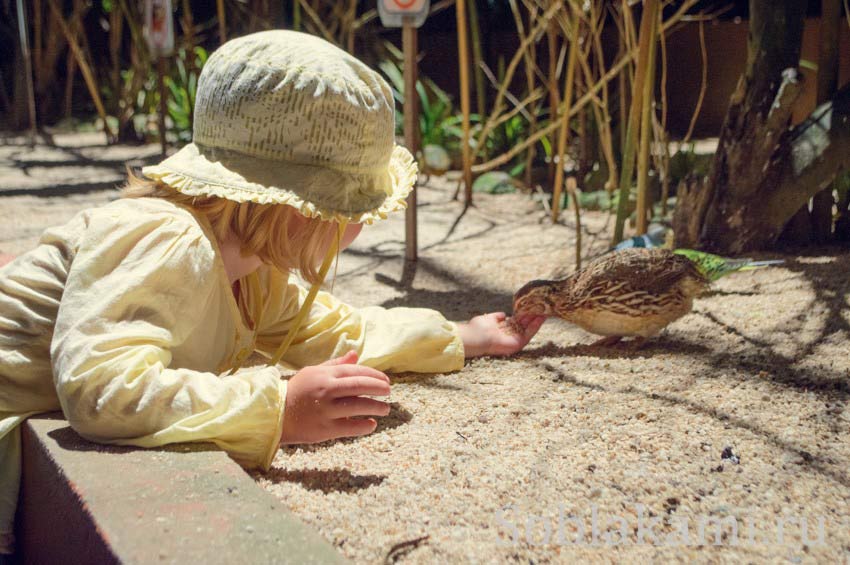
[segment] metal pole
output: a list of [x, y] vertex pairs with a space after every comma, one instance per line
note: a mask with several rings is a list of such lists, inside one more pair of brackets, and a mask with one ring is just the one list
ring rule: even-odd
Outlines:
[[24, 61], [26, 75], [25, 79], [27, 90], [31, 135], [31, 143], [35, 143], [37, 131], [36, 114], [32, 68], [32, 64], [30, 55], [27, 28], [25, 18], [25, 10], [23, 4], [23, 0], [17, 0], [17, 14], [21, 48]]
[[[404, 129], [405, 144], [410, 152], [415, 156], [417, 152], [419, 143], [418, 136], [418, 111], [416, 85], [418, 70], [416, 57], [417, 53], [417, 30], [413, 25], [411, 17], [405, 17], [403, 21], [402, 36], [403, 42], [404, 64]], [[416, 261], [418, 253], [417, 228], [417, 190], [415, 185], [407, 198], [406, 221], [406, 251], [405, 256], [408, 261]]]

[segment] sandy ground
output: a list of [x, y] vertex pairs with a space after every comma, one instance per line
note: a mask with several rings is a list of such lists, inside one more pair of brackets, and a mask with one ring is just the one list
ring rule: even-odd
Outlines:
[[[355, 562], [571, 562], [575, 561], [850, 562], [850, 281], [850, 256], [845, 249], [823, 249], [803, 255], [768, 255], [786, 259], [784, 266], [724, 278], [685, 316], [640, 351], [588, 348], [595, 337], [565, 323], [550, 320], [522, 354], [510, 359], [476, 359], [454, 375], [393, 375], [392, 410], [370, 437], [281, 450], [271, 471], [254, 477]], [[572, 266], [574, 229], [571, 219], [552, 227], [526, 195], [477, 196], [477, 206], [466, 211], [450, 198], [454, 184], [436, 180], [419, 190], [421, 259], [415, 269], [404, 270], [402, 216], [368, 228], [342, 259], [333, 292], [355, 305], [418, 306], [438, 309], [455, 321], [510, 307], [511, 292], [529, 279]], [[108, 202], [113, 190], [52, 194], [36, 188], [0, 196], [0, 253], [19, 253], [31, 248], [44, 228], [66, 220], [79, 209]], [[586, 255], [604, 249], [607, 238], [604, 214], [587, 214], [583, 237]], [[0, 150], [0, 165], [16, 169], [14, 160]], [[101, 182], [74, 168], [73, 178], [89, 178], [97, 190]]]
[[[561, 321], [549, 321], [523, 353], [511, 359], [473, 359], [461, 372], [445, 375], [395, 375], [391, 398], [393, 410], [371, 437], [282, 450], [271, 472], [256, 478], [356, 562], [371, 563], [397, 559], [408, 562], [629, 560], [772, 561], [844, 561], [850, 559], [850, 406], [850, 253], [835, 248], [803, 256], [770, 254], [787, 260], [783, 267], [729, 276], [697, 303], [694, 312], [677, 322], [641, 351], [588, 348], [595, 337]], [[403, 218], [368, 228], [342, 260], [334, 292], [355, 305], [418, 306], [438, 309], [454, 320], [509, 307], [512, 292], [527, 280], [573, 265], [574, 224], [551, 226], [525, 195], [476, 196], [478, 204], [457, 221], [463, 206], [451, 200], [452, 186], [436, 183], [420, 189], [421, 257], [415, 272], [403, 270]], [[588, 215], [583, 239], [588, 255], [605, 247], [604, 215]]]

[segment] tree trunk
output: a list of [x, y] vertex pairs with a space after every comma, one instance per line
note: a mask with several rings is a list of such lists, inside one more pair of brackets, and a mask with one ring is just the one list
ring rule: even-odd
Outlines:
[[787, 222], [810, 198], [828, 185], [839, 171], [850, 166], [850, 85], [838, 91], [830, 101], [818, 107], [804, 122], [793, 128], [788, 128], [794, 103], [800, 92], [799, 76], [795, 68], [799, 62], [805, 4], [796, 0], [750, 0], [749, 40], [747, 69], [732, 97], [712, 167], [706, 180], [692, 179], [679, 187], [678, 204], [674, 217], [674, 228], [677, 246], [695, 247], [731, 254], [768, 247], [773, 244]]

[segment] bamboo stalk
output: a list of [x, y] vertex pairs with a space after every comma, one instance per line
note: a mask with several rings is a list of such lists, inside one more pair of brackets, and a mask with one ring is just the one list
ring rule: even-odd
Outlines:
[[575, 227], [576, 232], [575, 255], [576, 270], [581, 269], [581, 246], [582, 242], [581, 231], [581, 218], [580, 205], [577, 193], [577, 182], [575, 176], [570, 176], [566, 182], [567, 188], [574, 203]]
[[662, 151], [659, 155], [658, 160], [660, 164], [656, 166], [661, 175], [662, 188], [661, 197], [661, 213], [662, 217], [666, 217], [668, 210], [668, 203], [670, 188], [670, 163], [671, 159], [669, 137], [667, 133], [667, 116], [668, 112], [667, 91], [667, 74], [668, 69], [667, 58], [666, 35], [662, 32], [659, 37], [661, 60], [661, 119], [655, 128], [657, 132], [656, 138], [661, 145]]
[[[527, 139], [504, 154], [481, 164], [472, 167], [473, 172], [480, 173], [494, 169], [508, 162], [519, 153], [523, 151], [531, 144], [535, 143], [543, 137], [552, 133], [560, 127], [560, 121], [554, 119], [550, 124], [531, 135]], [[602, 78], [571, 106], [570, 117], [595, 98], [598, 91], [607, 83], [617, 76], [629, 61], [631, 56], [627, 55], [618, 61]], [[559, 109], [563, 109], [564, 105], [562, 100]]]
[[480, 29], [479, 14], [475, 0], [468, 0], [468, 9], [470, 38], [472, 46], [474, 76], [475, 80], [476, 104], [478, 115], [482, 116], [486, 115], [486, 95], [483, 72], [481, 66], [483, 60]]
[[667, 200], [669, 199], [670, 189], [670, 163], [671, 159], [669, 138], [663, 125], [657, 119], [656, 113], [651, 113], [651, 117], [653, 122], [653, 130], [655, 134], [655, 143], [661, 147], [661, 152], [654, 158], [661, 181], [661, 216], [666, 217], [668, 210]]
[[109, 140], [112, 141], [115, 137], [111, 130], [107, 121], [106, 113], [90, 68], [80, 48], [64, 20], [55, 0], [48, 0], [50, 7], [56, 18], [67, 41], [77, 60], [78, 65], [86, 83], [97, 110], [103, 122], [104, 130]]
[[319, 16], [306, 0], [296, 0], [296, 4], [301, 6], [312, 22], [322, 34], [326, 40], [337, 45], [333, 32], [326, 27]]
[[[550, 123], [555, 123], [557, 120], [558, 108], [560, 104], [559, 95], [559, 91], [556, 80], [558, 51], [557, 40], [557, 28], [555, 22], [550, 22], [547, 31], [548, 57], [548, 79], [547, 83], [549, 90], [549, 107]], [[549, 164], [549, 180], [554, 183], [554, 177], [556, 161], [553, 154]]]
[[[110, 83], [113, 93], [115, 93], [114, 99], [116, 110], [120, 105], [118, 93], [121, 91], [121, 78], [120, 74], [121, 66], [120, 56], [121, 52], [121, 42], [123, 34], [123, 16], [119, 7], [114, 5], [109, 15], [109, 46], [111, 67], [110, 70]], [[74, 60], [69, 56], [69, 62]]]
[[120, 129], [125, 124], [132, 119], [136, 97], [146, 81], [149, 70], [152, 64], [147, 44], [144, 40], [142, 31], [137, 23], [141, 19], [137, 13], [132, 11], [126, 0], [117, 0], [122, 12], [132, 40], [130, 49], [131, 65], [133, 73], [130, 85], [122, 94], [122, 98], [125, 102], [124, 111], [118, 116]]
[[35, 88], [36, 92], [40, 92], [42, 87], [41, 81], [42, 81], [41, 73], [42, 69], [42, 45], [43, 41], [42, 24], [42, 4], [41, 0], [33, 0], [33, 44], [32, 48]]
[[638, 157], [637, 194], [637, 233], [641, 235], [647, 233], [647, 195], [650, 154], [650, 135], [652, 126], [650, 120], [655, 82], [656, 34], [659, 17], [655, 14], [645, 14], [653, 18], [650, 36], [649, 55], [646, 76], [643, 84], [635, 85], [643, 89], [640, 134], [640, 145]]
[[[587, 104], [595, 99], [599, 91], [618, 76], [628, 64], [638, 57], [640, 49], [636, 48], [628, 51], [609, 68], [607, 72], [574, 103], [570, 112], [571, 117]], [[526, 150], [529, 145], [554, 132], [560, 126], [560, 122], [555, 120], [505, 153], [490, 160], [472, 167], [472, 172], [477, 174], [489, 171], [503, 165], [511, 160], [518, 154]], [[660, 29], [665, 32], [680, 21], [686, 10], [694, 5], [697, 0], [687, 0], [673, 17], [667, 19]], [[562, 109], [564, 105], [562, 101], [559, 105]]]
[[72, 103], [73, 95], [74, 77], [76, 73], [76, 60], [72, 51], [68, 50], [67, 56], [66, 69], [67, 69], [65, 91], [65, 107], [64, 112], [66, 118], [70, 118], [72, 113]]
[[[612, 194], [617, 184], [618, 174], [618, 166], [614, 155], [613, 138], [611, 122], [608, 84], [602, 88], [602, 97], [601, 104], [593, 104], [594, 117], [598, 125], [600, 146], [608, 168], [608, 180], [605, 186], [608, 195]], [[604, 9], [597, 13], [594, 8], [595, 3], [591, 2], [591, 19], [593, 24], [591, 29], [598, 73], [587, 80], [587, 84], [592, 84], [597, 80], [596, 76], [603, 74], [605, 70], [605, 60], [601, 37], [605, 20]]]
[[356, 31], [356, 20], [357, 0], [350, 0], [345, 16], [345, 32], [347, 37], [346, 44], [348, 52], [354, 54]]
[[301, 11], [300, 2], [297, 0], [295, 0], [293, 7], [293, 30], [297, 31], [301, 31]]
[[[218, 27], [220, 43], [222, 44], [227, 41], [226, 18], [225, 8], [224, 4], [224, 0], [216, 0], [217, 9]], [[297, 7], [297, 1], [296, 4]]]
[[644, 9], [642, 16], [638, 44], [638, 59], [628, 125], [625, 149], [622, 162], [618, 208], [613, 239], [614, 245], [622, 240], [630, 190], [634, 171], [635, 154], [643, 94], [643, 86], [648, 70], [651, 43], [654, 41], [653, 32], [659, 4], [658, 0], [645, 0]]
[[27, 91], [28, 110], [30, 123], [31, 135], [30, 143], [34, 145], [37, 132], [37, 124], [32, 64], [28, 41], [28, 33], [26, 23], [26, 9], [23, 5], [22, 0], [18, 0], [16, 4], [21, 51], [24, 62], [24, 67], [26, 75], [25, 80]]
[[492, 110], [478, 138], [475, 156], [477, 156], [483, 148], [486, 140], [493, 127], [493, 121], [500, 115], [503, 105], [503, 101], [518, 64], [522, 59], [525, 51], [534, 42], [534, 38], [539, 34], [557, 12], [564, 3], [560, 0], [555, 0], [553, 3], [541, 17], [539, 21], [522, 42], [513, 56], [504, 73], [504, 77], [500, 77], [502, 82], [493, 104]]
[[161, 56], [157, 58], [157, 75], [159, 95], [159, 132], [161, 147], [161, 156], [163, 159], [166, 157], [167, 149], [166, 126], [165, 117], [167, 113], [167, 102], [166, 89], [164, 79], [166, 73], [165, 58]]
[[[586, 170], [590, 152], [590, 142], [592, 138], [592, 133], [588, 128], [587, 107], [583, 107], [578, 114], [578, 138], [579, 146], [577, 158], [577, 164], [576, 168], [577, 174], [581, 174]], [[576, 92], [581, 92], [583, 84], [582, 76], [580, 74], [576, 76]]]
[[[619, 94], [618, 99], [619, 121], [620, 145], [620, 153], [623, 154], [626, 141], [626, 125], [628, 121], [627, 103], [628, 81], [627, 73], [623, 72], [618, 75], [618, 79], [617, 86]], [[625, 39], [621, 33], [619, 36], [619, 48], [621, 54], [627, 52], [627, 48], [625, 44]]]
[[569, 132], [569, 122], [575, 79], [575, 73], [580, 46], [579, 36], [580, 32], [580, 22], [577, 16], [574, 20], [573, 35], [570, 41], [570, 47], [564, 85], [564, 106], [561, 113], [560, 126], [558, 141], [558, 161], [555, 174], [555, 181], [553, 191], [552, 214], [552, 222], [557, 223], [560, 210], [560, 201], [564, 179], [564, 163]]
[[[533, 93], [535, 89], [534, 71], [536, 64], [534, 56], [535, 54], [535, 49], [530, 49], [525, 52], [526, 82], [527, 89], [529, 94]], [[532, 167], [535, 154], [535, 146], [531, 145], [528, 149], [525, 162], [524, 179], [526, 186], [531, 186], [532, 180]], [[509, 0], [521, 41], [525, 38], [525, 29], [520, 11], [515, 0]], [[533, 108], [529, 115], [529, 133], [533, 134], [537, 126], [537, 116]], [[529, 21], [533, 21], [537, 13], [536, 5], [529, 12]]]
[[[44, 13], [46, 31], [43, 32], [43, 37], [54, 39], [51, 41], [43, 41], [42, 44], [43, 51], [41, 57], [40, 68], [34, 72], [38, 75], [39, 89], [44, 89], [55, 80], [56, 66], [57, 61], [60, 55], [66, 55], [68, 50], [62, 38], [62, 33], [57, 20], [52, 11], [48, 9]], [[71, 23], [76, 22], [80, 15], [76, 6], [69, 20]]]
[[463, 181], [465, 186], [465, 205], [472, 205], [472, 181], [470, 135], [470, 104], [469, 81], [469, 70], [465, 0], [456, 0], [456, 10], [461, 92], [462, 130]]

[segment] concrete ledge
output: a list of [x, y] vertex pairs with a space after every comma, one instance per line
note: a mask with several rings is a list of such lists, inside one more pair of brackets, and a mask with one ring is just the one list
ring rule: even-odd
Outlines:
[[146, 450], [95, 445], [80, 438], [59, 415], [43, 415], [28, 419], [23, 426], [23, 474], [17, 526], [18, 557], [21, 563], [161, 563], [194, 561], [200, 563], [282, 563], [297, 562], [343, 563], [341, 555], [318, 534], [292, 516], [278, 501], [259, 487], [238, 465], [212, 446], [185, 444], [162, 450]]

